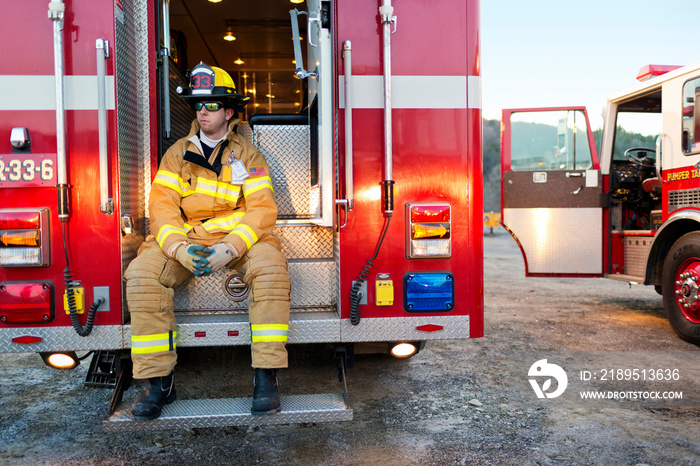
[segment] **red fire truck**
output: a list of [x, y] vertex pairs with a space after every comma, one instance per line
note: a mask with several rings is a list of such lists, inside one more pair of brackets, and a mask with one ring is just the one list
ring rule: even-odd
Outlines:
[[649, 65], [640, 69], [638, 85], [612, 95], [607, 102], [604, 124], [597, 151], [585, 107], [504, 110], [502, 124], [502, 222], [520, 245], [528, 276], [600, 277], [653, 286], [662, 297], [671, 326], [682, 339], [700, 345], [700, 168], [700, 117], [695, 103], [700, 101], [700, 64], [685, 67]]
[[[0, 351], [5, 352], [38, 352], [48, 363], [57, 352], [74, 358], [76, 351], [96, 351], [88, 377], [102, 375], [116, 386], [112, 409], [117, 408], [124, 386], [128, 387], [130, 328], [122, 275], [149, 231], [148, 196], [161, 154], [188, 131], [194, 114], [175, 91], [188, 82], [187, 72], [200, 61], [226, 69], [240, 90], [251, 97], [238, 129], [264, 153], [271, 170], [279, 214], [276, 231], [290, 265], [292, 304], [289, 343], [336, 343], [343, 362], [356, 343], [377, 342], [387, 349], [418, 351], [426, 340], [475, 338], [483, 335], [481, 107], [479, 65], [479, 2], [448, 0], [392, 7], [390, 0], [324, 0], [257, 2], [173, 0], [106, 0], [83, 2], [70, 0], [45, 3], [1, 2], [3, 56], [0, 80], [0, 231]], [[249, 345], [247, 289], [238, 274], [230, 270], [188, 282], [174, 292], [180, 348]], [[223, 412], [173, 402], [151, 426], [201, 426], [350, 419], [353, 411], [335, 397], [282, 399], [282, 413], [253, 421], [246, 406], [227, 405]], [[116, 416], [105, 423], [115, 429], [129, 429], [130, 420]]]

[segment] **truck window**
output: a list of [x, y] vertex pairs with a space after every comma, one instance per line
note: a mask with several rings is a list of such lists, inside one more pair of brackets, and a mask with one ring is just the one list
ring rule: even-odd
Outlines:
[[700, 78], [696, 78], [685, 83], [683, 87], [682, 139], [682, 144], [683, 152], [687, 155], [700, 152], [700, 118], [695, 118], [696, 107], [695, 103], [700, 97]]
[[592, 159], [585, 116], [581, 110], [558, 110], [556, 111], [543, 111], [514, 113], [511, 118], [511, 170], [583, 170], [593, 168]]
[[648, 148], [654, 150], [656, 146], [656, 140], [662, 129], [662, 113], [623, 112], [619, 112], [616, 117], [616, 126], [614, 142], [613, 161], [626, 161], [624, 154], [626, 150], [637, 147]]

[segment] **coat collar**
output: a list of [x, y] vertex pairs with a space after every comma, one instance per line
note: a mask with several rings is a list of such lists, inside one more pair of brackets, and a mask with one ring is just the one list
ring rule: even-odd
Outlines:
[[[188, 135], [188, 141], [196, 146], [200, 154], [204, 154], [198, 134], [200, 130], [200, 126], [197, 120], [195, 118], [191, 125], [190, 133]], [[237, 118], [232, 118], [229, 123], [229, 127], [225, 139], [226, 140], [232, 141], [235, 134], [237, 134], [237, 128], [241, 121]]]

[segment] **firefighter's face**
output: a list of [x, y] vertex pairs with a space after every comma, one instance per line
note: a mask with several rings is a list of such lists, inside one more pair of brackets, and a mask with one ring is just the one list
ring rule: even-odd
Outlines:
[[225, 136], [228, 128], [228, 121], [233, 115], [233, 110], [229, 108], [223, 108], [223, 106], [217, 110], [207, 110], [207, 104], [212, 103], [220, 103], [222, 102], [204, 102], [204, 104], [196, 113], [197, 119], [200, 127], [206, 136], [217, 139]]

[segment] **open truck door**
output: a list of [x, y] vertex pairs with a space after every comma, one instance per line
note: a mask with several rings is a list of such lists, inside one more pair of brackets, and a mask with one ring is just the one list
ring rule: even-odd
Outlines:
[[527, 276], [603, 276], [603, 243], [602, 179], [593, 137], [585, 107], [569, 108], [517, 109], [503, 111], [501, 136], [502, 210], [502, 224], [517, 241], [523, 254]]

